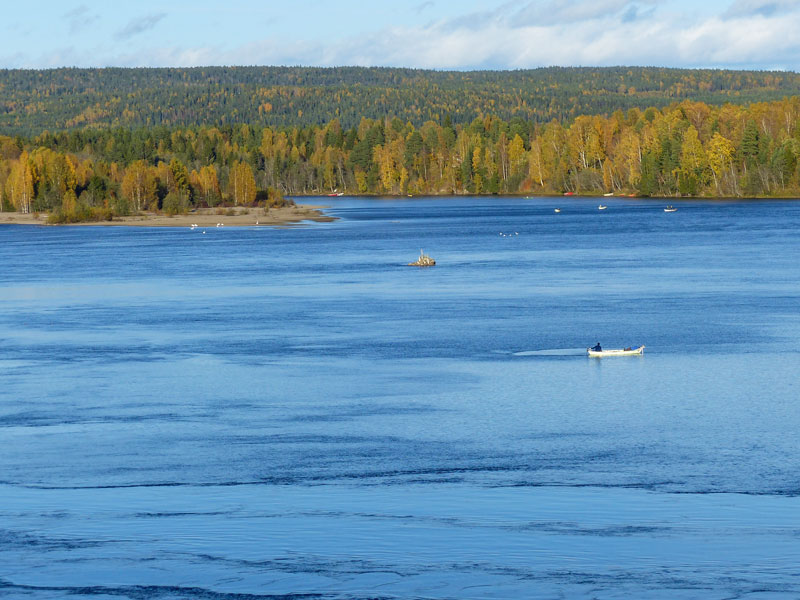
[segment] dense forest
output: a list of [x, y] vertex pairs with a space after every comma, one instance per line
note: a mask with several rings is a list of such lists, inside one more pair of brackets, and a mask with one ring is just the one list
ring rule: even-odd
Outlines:
[[228, 126], [247, 122], [248, 126], [281, 128], [323, 126], [335, 118], [344, 129], [357, 127], [363, 118], [373, 119], [396, 118], [420, 128], [428, 121], [466, 125], [489, 114], [507, 122], [516, 119], [538, 123], [571, 121], [581, 115], [611, 114], [616, 110], [662, 108], [685, 99], [717, 105], [773, 101], [800, 93], [800, 74], [786, 72], [699, 70], [632, 67], [590, 68], [547, 68], [511, 71], [437, 71], [392, 68], [208, 67], [201, 68], [141, 69], [108, 68], [104, 69], [0, 70], [0, 134], [29, 136], [82, 128]]
[[30, 139], [0, 136], [0, 185], [3, 210], [52, 212], [67, 220], [108, 217], [151, 209], [177, 214], [197, 206], [273, 204], [281, 202], [284, 195], [317, 194], [338, 191], [357, 194], [462, 194], [634, 193], [642, 195], [777, 196], [800, 195], [800, 95], [779, 101], [742, 106], [731, 104], [716, 106], [687, 100], [661, 109], [615, 111], [609, 116], [580, 116], [566, 124], [555, 120], [545, 123], [485, 116], [467, 124], [427, 121], [419, 127], [398, 118], [362, 119], [355, 127], [345, 128], [337, 118], [320, 126], [272, 128], [242, 124], [221, 126], [84, 129], [42, 134]]

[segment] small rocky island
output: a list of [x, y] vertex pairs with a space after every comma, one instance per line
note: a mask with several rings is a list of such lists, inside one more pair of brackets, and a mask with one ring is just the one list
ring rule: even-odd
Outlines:
[[436, 263], [434, 259], [427, 255], [421, 250], [419, 258], [414, 262], [408, 264], [408, 266], [416, 266], [423, 267], [434, 266]]

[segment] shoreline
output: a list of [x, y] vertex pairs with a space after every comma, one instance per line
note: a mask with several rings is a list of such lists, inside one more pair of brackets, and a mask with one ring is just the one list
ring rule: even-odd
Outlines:
[[[498, 197], [524, 199], [560, 198], [573, 199], [642, 200], [693, 201], [714, 201], [763, 200], [767, 201], [776, 200], [800, 200], [800, 194], [795, 194], [764, 196], [684, 196], [624, 194], [614, 194], [608, 197], [604, 194], [574, 193], [542, 193], [528, 192], [526, 193], [476, 194], [462, 193], [445, 194], [433, 193], [409, 194], [345, 194], [344, 198], [371, 199], [403, 199], [408, 198], [417, 199], [452, 198], [494, 198]], [[323, 201], [329, 199], [335, 201], [336, 197], [330, 198], [325, 194], [293, 194], [291, 198], [300, 199], [310, 199]]]
[[199, 227], [215, 227], [219, 224], [232, 227], [253, 226], [276, 226], [297, 224], [303, 221], [330, 222], [337, 220], [336, 218], [325, 214], [322, 210], [329, 207], [320, 205], [299, 205], [288, 207], [272, 208], [265, 214], [261, 208], [249, 208], [247, 214], [240, 210], [235, 215], [217, 214], [215, 209], [197, 209], [193, 212], [174, 216], [152, 213], [144, 213], [133, 216], [116, 217], [111, 221], [101, 221], [55, 224], [47, 223], [47, 213], [36, 213], [25, 214], [13, 212], [0, 212], [0, 225], [18, 225], [65, 226], [116, 226], [161, 227], [191, 227], [194, 223]]

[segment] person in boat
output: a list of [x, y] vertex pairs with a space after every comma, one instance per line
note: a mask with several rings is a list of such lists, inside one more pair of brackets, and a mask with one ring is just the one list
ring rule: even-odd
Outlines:
[[595, 346], [591, 348], [592, 351], [601, 352], [602, 350], [602, 348], [599, 342], [600, 341], [598, 341]]

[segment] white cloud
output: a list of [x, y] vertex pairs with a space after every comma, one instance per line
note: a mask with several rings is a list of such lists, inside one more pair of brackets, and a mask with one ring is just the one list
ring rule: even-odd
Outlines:
[[73, 34], [78, 32], [86, 28], [94, 22], [98, 20], [98, 16], [90, 12], [90, 10], [84, 3], [63, 14], [62, 17], [66, 20], [69, 25], [69, 31]]
[[745, 17], [758, 15], [768, 17], [775, 16], [789, 12], [796, 11], [800, 8], [800, 0], [736, 0], [722, 16], [732, 18]]
[[[635, 19], [625, 18], [633, 4], [628, 2], [607, 0], [605, 17], [589, 8], [589, 3], [571, 3], [571, 21], [562, 12], [547, 23], [520, 24], [494, 14], [476, 26], [476, 19], [464, 18], [419, 28], [391, 28], [369, 37], [349, 40], [326, 46], [298, 45], [276, 53], [273, 45], [251, 45], [247, 48], [248, 62], [259, 63], [338, 65], [349, 64], [421, 67], [426, 68], [528, 68], [553, 65], [648, 65], [686, 67], [771, 68], [797, 69], [800, 65], [800, 49], [795, 32], [800, 30], [800, 11], [773, 16], [730, 17], [712, 16], [687, 23], [686, 15], [662, 12], [655, 16]], [[644, 7], [644, 11], [652, 11], [654, 7]]]
[[628, 0], [574, 0], [545, 2], [541, 0], [535, 0], [528, 3], [520, 9], [508, 15], [506, 22], [511, 26], [546, 26], [556, 24], [568, 24], [572, 26], [586, 21], [599, 20], [605, 20], [611, 16], [619, 15], [624, 12], [628, 14], [636, 14], [641, 4], [652, 4], [652, 0], [645, 0], [641, 2], [632, 2]]
[[[614, 65], [640, 65], [681, 67], [774, 68], [797, 70], [800, 66], [800, 0], [738, 0], [724, 12], [709, 16], [691, 15], [651, 1], [607, 0], [575, 0], [564, 3], [538, 0], [522, 5], [507, 3], [492, 11], [413, 27], [389, 27], [370, 35], [333, 40], [317, 37], [312, 40], [272, 38], [225, 47], [211, 46], [182, 47], [178, 45], [156, 48], [133, 45], [78, 50], [69, 47], [60, 58], [80, 66], [318, 65], [323, 66], [353, 65], [456, 69], [489, 68], [510, 69], [557, 65], [609, 66]], [[131, 36], [155, 26], [164, 16], [161, 12], [129, 24], [124, 33]], [[56, 53], [36, 59], [13, 56], [16, 66], [55, 66]], [[781, 10], [764, 8], [772, 3]]]
[[132, 20], [116, 34], [119, 39], [125, 40], [152, 29], [166, 16], [166, 13], [160, 12], [147, 15]]

